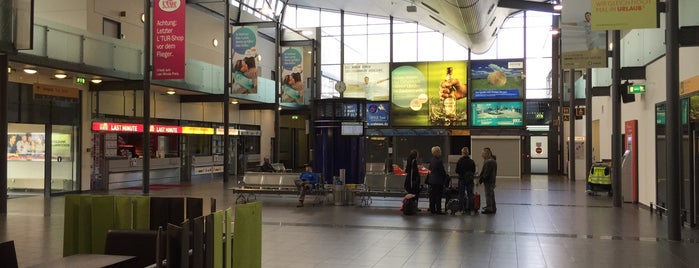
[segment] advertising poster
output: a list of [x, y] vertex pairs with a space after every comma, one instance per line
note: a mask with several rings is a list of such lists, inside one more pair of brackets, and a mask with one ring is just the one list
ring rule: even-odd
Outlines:
[[522, 73], [524, 66], [524, 61], [521, 59], [502, 59], [500, 60], [480, 60], [471, 62], [471, 89], [473, 92], [472, 99], [523, 99], [523, 84]]
[[345, 98], [365, 98], [371, 101], [389, 101], [389, 63], [384, 63], [382, 64], [349, 64], [343, 66], [343, 80], [347, 87], [343, 95]]
[[153, 69], [152, 76], [153, 80], [178, 79], [184, 79], [185, 75], [185, 21], [186, 7], [185, 0], [158, 0], [154, 2], [153, 21], [153, 31], [152, 35], [153, 41]]
[[597, 19], [592, 22], [592, 30], [626, 30], [644, 28], [657, 28], [659, 24], [657, 9], [657, 0], [618, 1], [600, 0], [591, 0], [592, 7], [591, 11]]
[[258, 87], [257, 81], [258, 77], [257, 46], [257, 26], [246, 26], [244, 27], [233, 27], [233, 31], [231, 39], [232, 55], [232, 83], [231, 94], [253, 94], [257, 93]]
[[567, 69], [600, 68], [607, 67], [607, 35], [606, 31], [597, 31], [592, 29], [592, 21], [600, 16], [593, 16], [594, 12], [591, 9], [591, 4], [590, 0], [577, 0], [575, 1], [566, 1], [565, 6], [562, 11], [561, 18], [562, 68]]
[[284, 47], [282, 50], [281, 60], [282, 70], [281, 102], [286, 103], [293, 103], [304, 104], [304, 80], [302, 76], [303, 68], [303, 49], [299, 47]]
[[389, 118], [390, 108], [388, 102], [371, 102], [366, 104], [366, 112], [365, 110], [367, 126], [389, 126]]
[[8, 149], [7, 160], [25, 160], [44, 161], [45, 149], [46, 149], [45, 138], [45, 133], [28, 133], [10, 132], [8, 135]]
[[453, 62], [430, 62], [393, 64], [391, 78], [392, 96], [391, 101], [391, 118], [392, 126], [405, 126], [409, 127], [424, 126], [467, 126], [467, 61], [455, 61]]
[[472, 102], [472, 111], [471, 115], [473, 119], [472, 126], [477, 127], [504, 126], [522, 126], [523, 124], [522, 109], [523, 105], [521, 101], [509, 102]]

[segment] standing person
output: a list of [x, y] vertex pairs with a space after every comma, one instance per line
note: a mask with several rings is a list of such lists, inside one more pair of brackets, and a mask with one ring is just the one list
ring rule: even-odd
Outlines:
[[481, 155], [484, 161], [480, 174], [479, 180], [479, 184], [483, 183], [485, 188], [486, 206], [481, 213], [485, 214], [495, 214], [497, 210], [495, 200], [494, 194], [494, 190], [496, 182], [497, 170], [497, 163], [494, 155], [489, 147], [486, 147], [482, 149]]
[[305, 196], [311, 189], [314, 185], [318, 183], [319, 179], [317, 175], [313, 171], [313, 167], [309, 164], [305, 164], [305, 171], [300, 174], [299, 178], [294, 181], [299, 191], [299, 203], [296, 207], [303, 207], [304, 205]]
[[473, 180], [476, 169], [475, 163], [469, 156], [470, 153], [468, 147], [464, 147], [461, 149], [462, 157], [458, 160], [455, 171], [458, 175], [459, 181], [459, 200], [461, 205], [461, 209], [464, 213], [475, 214], [475, 211], [471, 211], [474, 206], [473, 202], [474, 194], [473, 190], [474, 186], [474, 182]]
[[444, 188], [450, 178], [449, 177], [445, 170], [442, 158], [442, 151], [439, 146], [435, 146], [431, 148], [431, 152], [433, 156], [430, 162], [430, 173], [428, 176], [428, 183], [430, 188], [429, 197], [429, 209], [432, 214], [444, 214], [441, 209], [441, 201], [443, 194]]
[[420, 186], [420, 180], [421, 182], [417, 161], [418, 151], [414, 149], [410, 151], [407, 161], [405, 169], [406, 175], [404, 187], [407, 193], [415, 195], [415, 201], [417, 202], [419, 198]]

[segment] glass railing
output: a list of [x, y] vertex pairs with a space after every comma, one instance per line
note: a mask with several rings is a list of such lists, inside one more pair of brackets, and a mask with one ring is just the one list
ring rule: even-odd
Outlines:
[[[143, 47], [126, 41], [88, 32], [84, 30], [69, 26], [36, 18], [34, 28], [34, 49], [22, 51], [20, 53], [28, 54], [67, 62], [83, 64], [87, 66], [116, 71], [111, 76], [122, 79], [143, 79]], [[200, 61], [190, 59], [186, 59], [185, 80], [181, 81], [169, 81], [162, 83], [165, 85], [174, 86], [190, 90], [214, 94], [223, 94], [224, 67]], [[154, 84], [161, 83], [154, 80]]]

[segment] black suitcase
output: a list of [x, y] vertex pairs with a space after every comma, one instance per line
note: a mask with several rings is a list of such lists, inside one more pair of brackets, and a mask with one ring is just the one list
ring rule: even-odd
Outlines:
[[413, 215], [417, 213], [418, 207], [417, 198], [411, 198], [409, 199], [405, 199], [404, 203], [403, 212], [404, 215]]

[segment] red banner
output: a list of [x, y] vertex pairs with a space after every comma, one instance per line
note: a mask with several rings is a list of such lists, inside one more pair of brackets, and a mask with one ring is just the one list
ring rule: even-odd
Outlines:
[[153, 70], [152, 79], [156, 80], [175, 79], [184, 79], [185, 69], [185, 21], [186, 9], [185, 0], [154, 0], [153, 33]]

